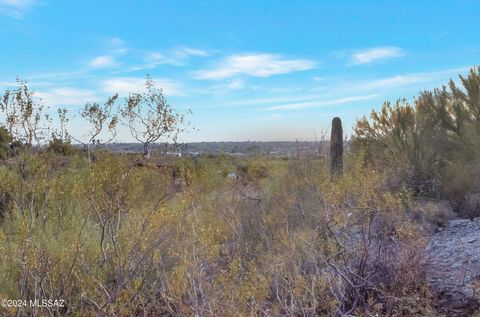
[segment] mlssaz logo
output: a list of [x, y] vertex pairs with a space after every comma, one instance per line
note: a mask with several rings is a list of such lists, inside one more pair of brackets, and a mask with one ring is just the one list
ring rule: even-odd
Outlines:
[[34, 300], [30, 300], [30, 306], [33, 307], [45, 307], [49, 308], [54, 307], [64, 307], [64, 305], [65, 301], [60, 299], [60, 300], [45, 299], [39, 300], [40, 299], [36, 299]]

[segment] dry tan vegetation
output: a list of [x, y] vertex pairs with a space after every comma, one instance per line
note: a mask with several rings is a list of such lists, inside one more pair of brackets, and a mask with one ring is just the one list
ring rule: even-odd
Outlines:
[[[469, 92], [440, 90], [432, 94], [424, 93], [415, 106], [399, 103], [394, 108], [387, 104], [381, 112], [359, 122], [353, 152], [346, 154], [342, 173], [330, 173], [330, 161], [315, 156], [286, 159], [259, 156], [244, 158], [223, 156], [187, 158], [140, 158], [133, 155], [118, 155], [90, 148], [85, 153], [74, 150], [58, 132], [46, 150], [30, 148], [36, 137], [31, 129], [21, 130], [21, 126], [38, 127], [41, 121], [30, 121], [29, 103], [17, 104], [19, 113], [0, 130], [3, 163], [0, 167], [0, 299], [64, 299], [65, 307], [0, 307], [1, 313], [8, 316], [410, 316], [450, 316], [449, 303], [430, 285], [423, 252], [431, 224], [441, 224], [452, 215], [451, 207], [460, 208], [474, 203], [477, 184], [464, 178], [478, 172], [479, 109], [479, 74], [473, 70], [464, 86]], [[101, 121], [96, 131], [114, 123], [98, 105], [90, 109]], [[479, 304], [473, 300], [468, 310], [456, 310], [457, 315], [474, 314]], [[424, 122], [428, 110], [442, 120]], [[239, 179], [225, 177], [233, 170], [239, 174]], [[6, 98], [3, 109], [10, 105]]]
[[[242, 162], [226, 157], [176, 160], [184, 176], [190, 179], [189, 186], [178, 192], [169, 172], [131, 165], [131, 157], [102, 153], [92, 166], [84, 156], [61, 157], [45, 153], [21, 156], [22, 164], [29, 174], [22, 177], [14, 167], [2, 167], [2, 192], [11, 194], [4, 202], [1, 239], [1, 295], [6, 298], [61, 298], [66, 300], [66, 308], [37, 311], [42, 314], [173, 315], [195, 315], [240, 316], [253, 314], [274, 316], [287, 315], [309, 316], [354, 313], [366, 314], [376, 312], [388, 314], [432, 309], [431, 295], [419, 262], [419, 233], [404, 211], [409, 195], [392, 193], [386, 190], [381, 174], [363, 168], [359, 158], [351, 158], [343, 175], [333, 182], [324, 162], [316, 159], [284, 160], [253, 158]], [[225, 179], [224, 174], [238, 166], [248, 166], [247, 182]], [[24, 308], [21, 314], [30, 315], [34, 310]], [[256, 171], [263, 165], [269, 166], [259, 175]], [[16, 310], [5, 310], [14, 315]]]

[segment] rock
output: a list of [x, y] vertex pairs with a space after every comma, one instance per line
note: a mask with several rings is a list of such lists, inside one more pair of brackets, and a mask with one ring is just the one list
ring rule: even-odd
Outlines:
[[229, 173], [226, 177], [227, 179], [232, 180], [236, 180], [238, 179], [238, 175], [234, 172]]
[[448, 221], [443, 230], [436, 231], [430, 238], [429, 243], [425, 251], [425, 258], [424, 263], [427, 267], [430, 283], [439, 294], [451, 301], [460, 303], [469, 302], [474, 299], [476, 281], [480, 276], [480, 218], [476, 218], [472, 220], [466, 219], [456, 219]]

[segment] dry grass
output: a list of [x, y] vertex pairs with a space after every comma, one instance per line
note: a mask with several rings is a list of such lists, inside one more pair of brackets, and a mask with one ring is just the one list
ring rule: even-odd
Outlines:
[[[332, 181], [326, 162], [320, 159], [304, 159], [280, 160], [262, 157], [237, 159], [227, 157], [176, 159], [170, 163], [188, 182], [179, 190], [169, 170], [135, 166], [133, 157], [99, 153], [97, 161], [90, 163], [82, 156], [61, 157], [51, 154], [26, 154], [15, 164], [2, 166], [0, 170], [3, 219], [0, 232], [0, 250], [3, 256], [0, 261], [1, 298], [40, 298], [65, 299], [66, 307], [36, 309], [1, 309], [7, 315], [92, 315], [250, 316], [343, 316], [347, 314], [364, 315], [435, 315], [434, 300], [420, 262], [422, 233], [405, 206], [411, 206], [411, 196], [404, 192], [389, 192], [385, 175], [363, 167], [361, 158], [348, 158], [343, 176]], [[243, 177], [232, 181], [224, 176], [235, 169]], [[441, 211], [428, 211], [424, 217], [436, 219]]]

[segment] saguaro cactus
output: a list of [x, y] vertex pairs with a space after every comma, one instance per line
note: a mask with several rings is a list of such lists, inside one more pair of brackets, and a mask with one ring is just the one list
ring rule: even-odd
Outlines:
[[331, 137], [330, 144], [331, 171], [332, 175], [336, 175], [342, 172], [343, 162], [343, 132], [341, 119], [339, 117], [335, 117], [332, 121]]

